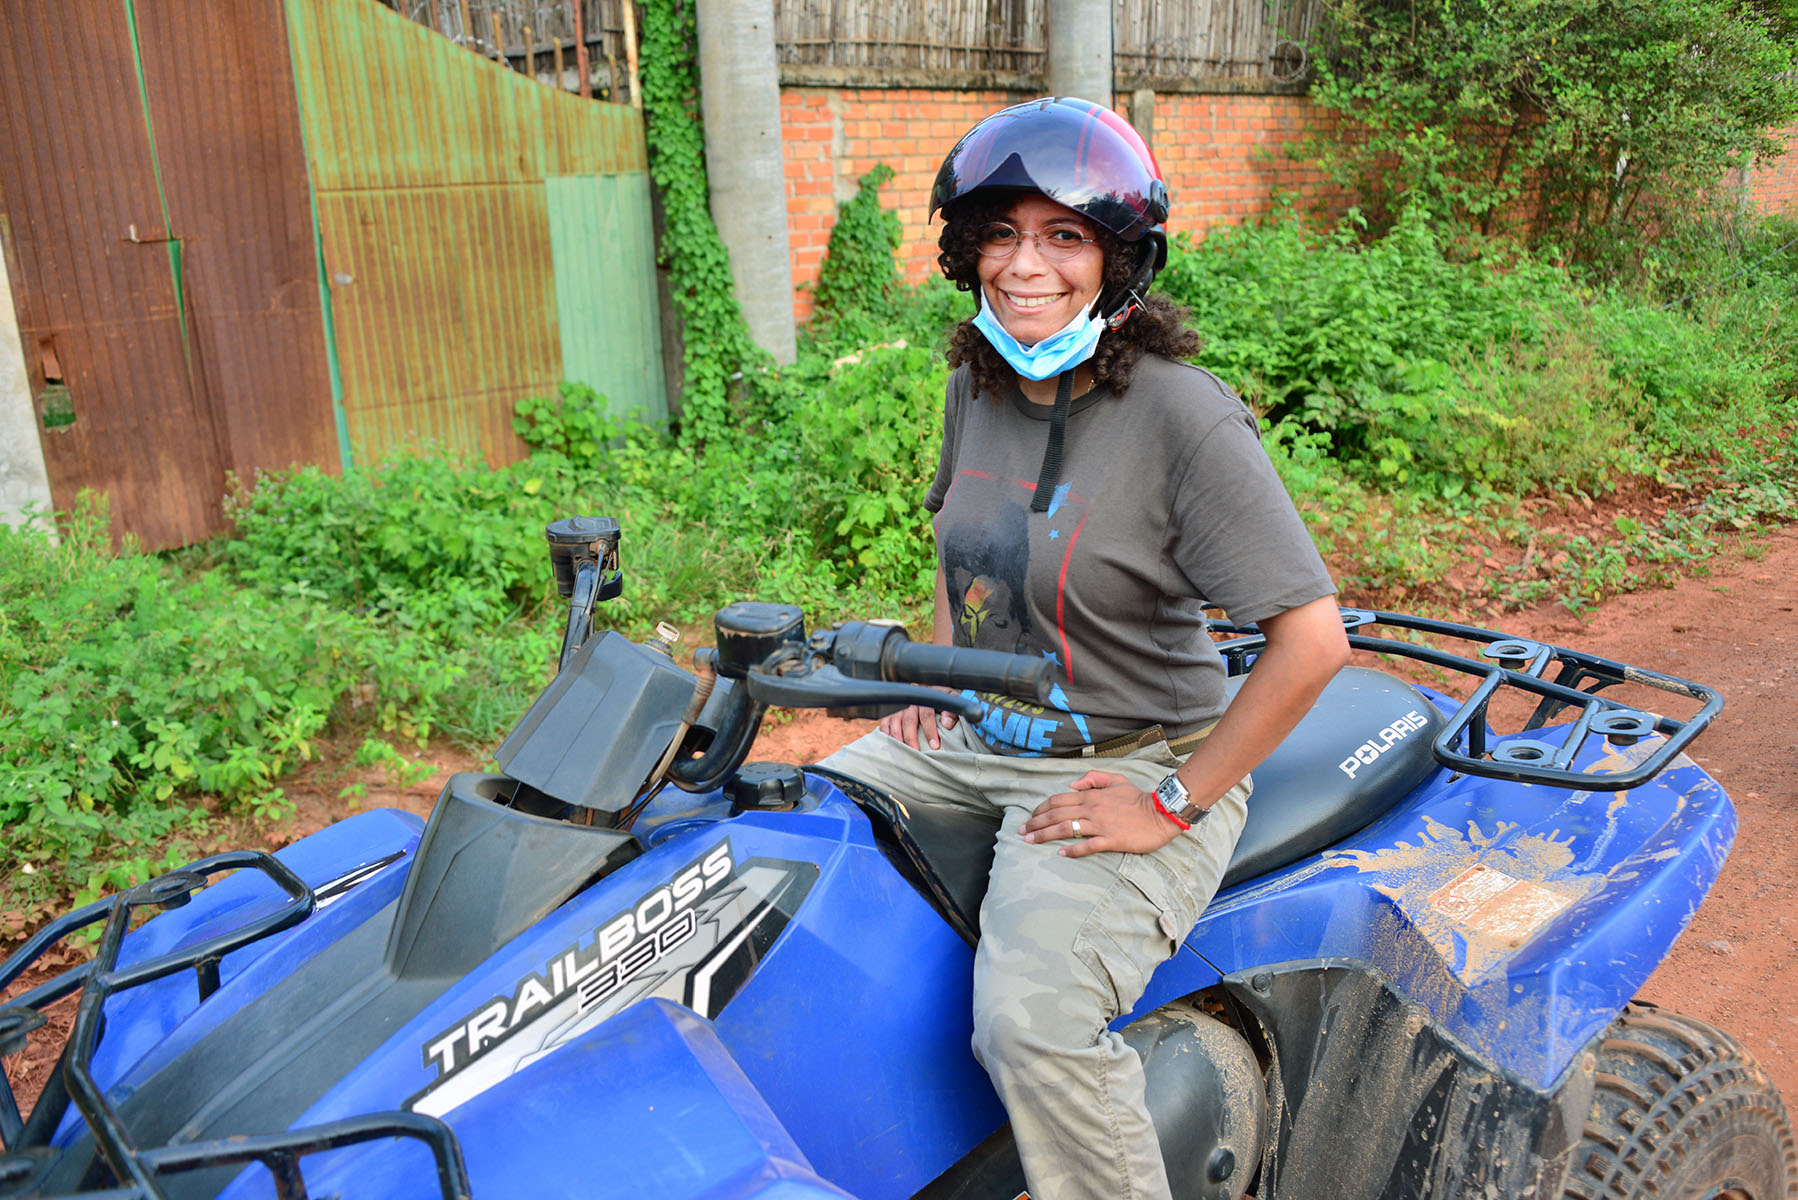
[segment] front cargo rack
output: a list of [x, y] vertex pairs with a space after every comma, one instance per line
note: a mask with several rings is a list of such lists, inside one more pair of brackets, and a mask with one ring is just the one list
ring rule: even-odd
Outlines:
[[[1413, 660], [1479, 680], [1431, 744], [1439, 763], [1467, 775], [1596, 791], [1622, 791], [1642, 784], [1672, 764], [1724, 707], [1722, 695], [1703, 685], [1582, 652], [1481, 627], [1384, 611], [1343, 608], [1341, 612], [1351, 648]], [[1534, 697], [1534, 708], [1519, 732], [1545, 730], [1563, 711], [1578, 710], [1566, 728], [1555, 727], [1559, 738], [1493, 737], [1488, 720], [1493, 699], [1508, 689]], [[1618, 702], [1598, 693], [1622, 684], [1637, 685], [1697, 702], [1699, 710], [1684, 719], [1673, 719]], [[1596, 736], [1615, 746], [1629, 746], [1658, 735], [1666, 739], [1619, 770], [1584, 772], [1573, 767], [1587, 743]], [[1231, 676], [1245, 673], [1267, 641], [1256, 628], [1213, 621], [1213, 632], [1234, 635], [1217, 644]], [[1477, 644], [1479, 659], [1375, 632], [1380, 627]]]
[[[307, 884], [273, 856], [252, 850], [217, 854], [61, 916], [34, 935], [0, 967], [0, 994], [57, 943], [83, 928], [105, 921], [94, 960], [37, 986], [0, 1010], [0, 1057], [22, 1049], [30, 1032], [44, 1025], [46, 1007], [79, 991], [74, 1022], [56, 1069], [28, 1118], [22, 1114], [9, 1076], [0, 1065], [0, 1197], [20, 1195], [53, 1200], [40, 1189], [53, 1158], [49, 1142], [71, 1106], [82, 1116], [113, 1184], [54, 1195], [125, 1200], [168, 1200], [163, 1176], [184, 1171], [260, 1164], [269, 1172], [277, 1200], [311, 1200], [299, 1163], [307, 1155], [376, 1140], [403, 1138], [423, 1143], [433, 1157], [440, 1193], [447, 1200], [469, 1200], [471, 1187], [460, 1146], [451, 1128], [433, 1116], [401, 1111], [366, 1114], [277, 1133], [138, 1147], [92, 1074], [92, 1058], [101, 1035], [106, 1000], [120, 992], [192, 969], [201, 1002], [218, 990], [220, 963], [227, 954], [300, 923], [313, 912], [316, 897]], [[137, 910], [179, 908], [214, 876], [241, 870], [259, 871], [286, 895], [284, 903], [274, 911], [187, 948], [123, 967], [117, 965], [121, 947]]]

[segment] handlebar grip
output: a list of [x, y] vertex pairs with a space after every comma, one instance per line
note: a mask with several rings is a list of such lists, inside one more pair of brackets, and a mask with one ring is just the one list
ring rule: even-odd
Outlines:
[[884, 674], [891, 681], [999, 693], [1040, 703], [1048, 703], [1050, 686], [1050, 663], [1044, 659], [996, 651], [944, 646], [928, 643], [906, 642], [891, 649]]

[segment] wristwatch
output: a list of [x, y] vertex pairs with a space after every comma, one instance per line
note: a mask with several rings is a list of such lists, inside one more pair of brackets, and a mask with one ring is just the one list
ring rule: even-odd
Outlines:
[[1189, 791], [1175, 773], [1170, 773], [1154, 790], [1153, 795], [1165, 811], [1188, 825], [1195, 825], [1210, 813], [1210, 808], [1191, 803]]

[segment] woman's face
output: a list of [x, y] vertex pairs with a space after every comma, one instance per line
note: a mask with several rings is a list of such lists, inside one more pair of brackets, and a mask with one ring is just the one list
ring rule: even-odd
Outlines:
[[1039, 194], [1022, 197], [998, 218], [1025, 234], [1009, 258], [978, 257], [978, 276], [987, 305], [1008, 333], [1028, 347], [1058, 332], [1092, 305], [1100, 293], [1104, 267], [1103, 253], [1096, 242], [1086, 244], [1071, 258], [1057, 260], [1043, 256], [1034, 233], [1046, 235], [1050, 229], [1073, 227], [1090, 238], [1092, 226], [1072, 210]]

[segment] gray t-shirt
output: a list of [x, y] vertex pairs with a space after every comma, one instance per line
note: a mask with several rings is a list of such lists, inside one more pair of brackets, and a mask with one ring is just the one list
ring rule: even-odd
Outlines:
[[1044, 656], [1055, 665], [1053, 707], [1045, 708], [985, 694], [988, 712], [975, 729], [989, 747], [1004, 754], [1054, 753], [1160, 723], [1171, 738], [1210, 723], [1225, 709], [1224, 666], [1205, 630], [1204, 605], [1220, 606], [1238, 623], [1255, 621], [1335, 593], [1334, 585], [1258, 440], [1256, 422], [1237, 397], [1207, 371], [1146, 354], [1123, 398], [1099, 387], [1072, 403], [1059, 482], [1046, 514], [1029, 511], [1048, 438], [1050, 410], [1022, 398], [973, 397], [966, 367], [950, 376], [940, 463], [927, 497], [952, 612], [955, 644]]

